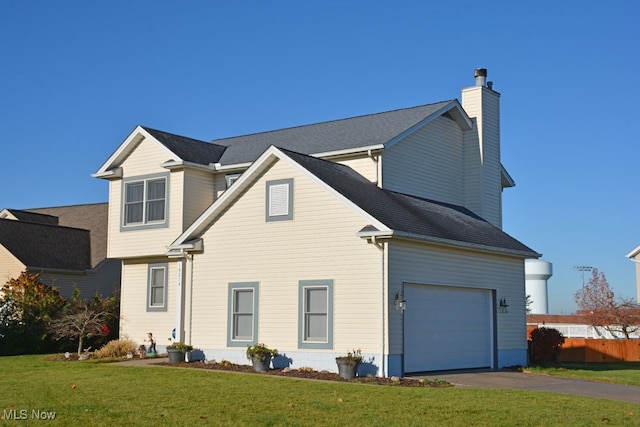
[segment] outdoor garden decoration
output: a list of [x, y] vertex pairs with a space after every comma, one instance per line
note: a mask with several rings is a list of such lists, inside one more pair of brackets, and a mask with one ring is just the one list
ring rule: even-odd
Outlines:
[[146, 351], [146, 355], [150, 357], [153, 357], [157, 356], [156, 343], [152, 333], [148, 331], [146, 342], [149, 342], [149, 347]]
[[268, 372], [270, 367], [271, 359], [279, 355], [278, 354], [277, 350], [268, 348], [265, 344], [255, 344], [257, 345], [247, 347], [246, 354], [247, 358], [251, 360], [253, 368], [255, 372]]
[[180, 342], [175, 342], [168, 346], [167, 347], [167, 351], [169, 358], [169, 363], [180, 363], [185, 361], [185, 353], [193, 350], [193, 346]]
[[348, 352], [346, 356], [342, 356], [336, 357], [336, 361], [338, 368], [338, 373], [341, 378], [349, 380], [353, 379], [356, 377], [358, 366], [362, 363], [363, 359], [362, 354], [360, 349], [355, 349]]

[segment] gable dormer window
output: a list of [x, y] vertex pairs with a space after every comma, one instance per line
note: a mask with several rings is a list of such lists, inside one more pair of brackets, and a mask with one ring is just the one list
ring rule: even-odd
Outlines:
[[267, 181], [266, 186], [266, 221], [272, 221], [293, 220], [293, 179], [284, 179], [282, 180]]
[[166, 224], [167, 210], [167, 200], [168, 174], [161, 174], [152, 176], [131, 178], [123, 182], [123, 227], [150, 226], [162, 226]]

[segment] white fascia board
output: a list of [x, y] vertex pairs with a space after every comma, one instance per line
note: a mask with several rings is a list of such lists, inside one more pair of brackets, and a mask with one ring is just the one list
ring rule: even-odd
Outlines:
[[636, 256], [640, 255], [640, 246], [637, 246], [637, 247], [627, 254], [626, 257], [631, 259], [636, 257]]
[[90, 175], [95, 178], [108, 179], [115, 179], [122, 178], [123, 174], [122, 168], [118, 167], [118, 168], [111, 169], [106, 171], [102, 173], [96, 173]]
[[383, 145], [388, 149], [397, 143], [425, 126], [445, 113], [453, 109], [460, 113], [459, 116], [463, 123], [457, 122], [464, 127], [467, 127], [467, 130], [472, 128], [472, 122], [460, 104], [457, 100], [452, 100], [444, 106], [424, 119], [395, 137]]
[[501, 180], [502, 188], [508, 188], [515, 187], [516, 184], [514, 180], [503, 165], [501, 163]]
[[370, 224], [380, 230], [391, 231], [388, 227], [353, 203], [285, 154], [275, 146], [270, 146], [245, 172], [241, 174], [237, 181], [226, 191], [190, 226], [169, 247], [173, 248], [195, 238], [199, 238], [201, 234], [217, 216], [219, 212], [224, 212], [227, 206], [234, 202], [245, 190], [251, 184], [267, 169], [278, 160], [284, 161], [290, 166], [307, 177], [355, 212], [364, 217], [366, 223]]
[[134, 150], [138, 143], [144, 139], [150, 139], [155, 142], [160, 148], [164, 150], [171, 159], [177, 161], [181, 160], [178, 156], [158, 141], [141, 126], [139, 124], [102, 166], [99, 169], [94, 175], [99, 178], [100, 176], [109, 170], [119, 166], [126, 156], [127, 156]]
[[311, 157], [319, 158], [336, 157], [362, 153], [366, 153], [370, 151], [381, 150], [385, 148], [384, 144], [378, 144], [376, 145], [353, 148], [333, 151], [316, 153], [310, 154]]
[[180, 160], [171, 160], [159, 165], [162, 167], [171, 170], [186, 169], [184, 168], [195, 169], [211, 172], [215, 172], [215, 169], [209, 165], [205, 165], [186, 161]]
[[543, 255], [535, 252], [514, 250], [497, 247], [492, 246], [439, 238], [435, 237], [403, 232], [393, 232], [391, 237], [401, 239], [419, 242], [430, 243], [438, 245], [456, 248], [465, 249], [481, 252], [513, 256], [520, 258], [539, 258]]
[[17, 218], [12, 214], [8, 208], [3, 208], [5, 209], [0, 210], [0, 218], [13, 220], [17, 220], [19, 218]]
[[216, 171], [224, 172], [227, 171], [232, 171], [245, 170], [251, 166], [253, 162], [246, 162], [244, 163], [233, 164], [227, 165], [222, 165], [219, 163], [211, 163], [210, 162], [209, 167]]

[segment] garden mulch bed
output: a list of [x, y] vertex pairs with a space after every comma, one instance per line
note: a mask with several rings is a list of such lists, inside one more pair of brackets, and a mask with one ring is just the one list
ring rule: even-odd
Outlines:
[[326, 371], [316, 371], [309, 369], [270, 369], [268, 373], [257, 374], [250, 365], [241, 365], [228, 362], [205, 362], [198, 361], [194, 362], [175, 363], [161, 362], [156, 365], [186, 368], [239, 372], [260, 375], [268, 375], [317, 380], [328, 381], [351, 382], [369, 384], [409, 387], [450, 387], [453, 385], [443, 380], [414, 379], [412, 378], [396, 377], [388, 378], [369, 376], [363, 377], [358, 377], [353, 380], [346, 380], [342, 378], [337, 374]]

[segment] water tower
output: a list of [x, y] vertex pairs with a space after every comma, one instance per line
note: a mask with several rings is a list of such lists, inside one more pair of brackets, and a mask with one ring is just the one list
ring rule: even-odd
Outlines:
[[535, 259], [525, 259], [525, 294], [530, 296], [531, 306], [530, 304], [531, 314], [548, 314], [547, 280], [552, 276], [552, 264], [543, 260]]

